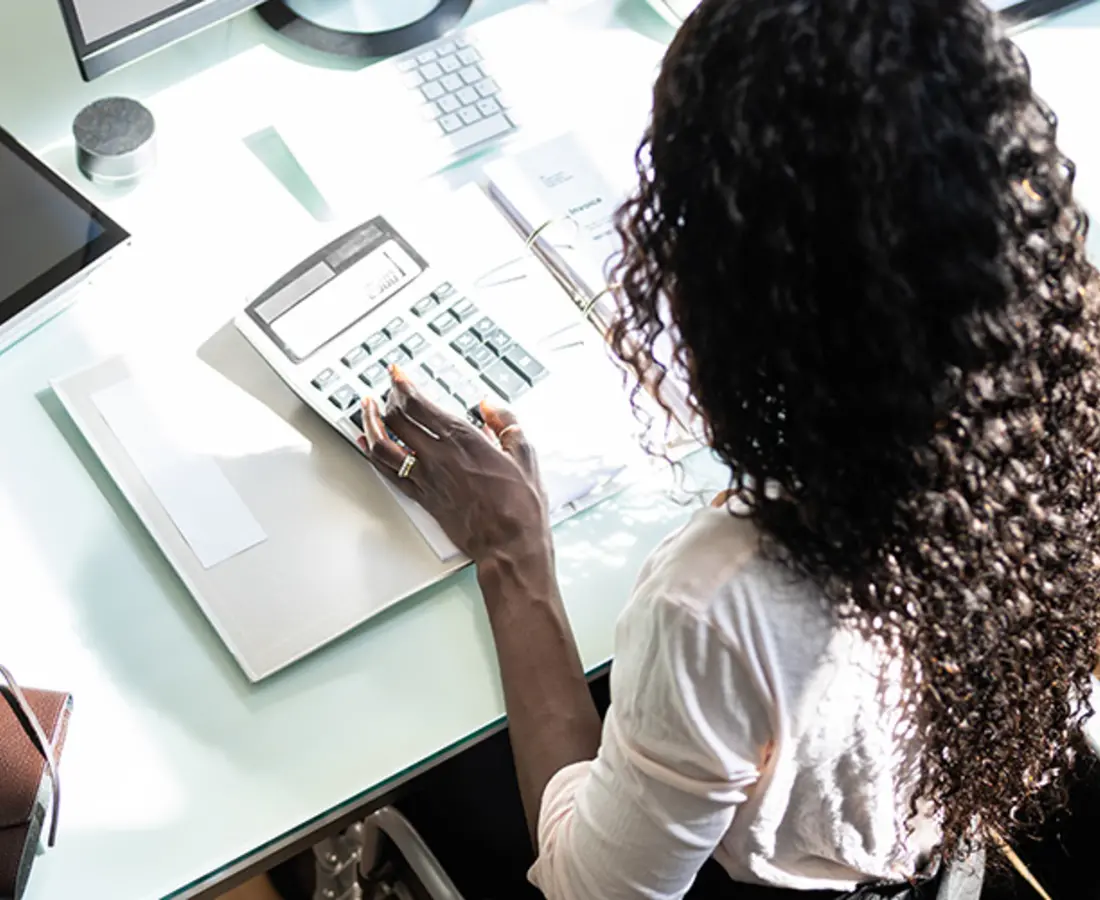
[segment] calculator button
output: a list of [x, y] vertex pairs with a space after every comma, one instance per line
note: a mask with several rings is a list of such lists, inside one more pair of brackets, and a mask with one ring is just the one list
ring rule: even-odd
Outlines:
[[468, 331], [458, 336], [450, 345], [455, 351], [464, 356], [473, 350], [479, 343], [477, 337]]
[[455, 328], [458, 324], [457, 320], [447, 312], [433, 320], [430, 324], [430, 328], [437, 334], [442, 336], [448, 333]]
[[397, 347], [390, 349], [381, 360], [382, 364], [388, 368], [391, 366], [402, 366], [412, 358], [402, 347]]
[[369, 354], [373, 354], [377, 352], [388, 343], [388, 337], [381, 332], [376, 332], [365, 339], [363, 346]]
[[464, 376], [460, 374], [458, 370], [452, 367], [449, 367], [437, 374], [436, 379], [441, 386], [450, 393], [460, 384], [466, 380]]
[[444, 355], [440, 353], [434, 353], [422, 362], [421, 366], [428, 375], [433, 378], [440, 372], [450, 365]]
[[448, 282], [445, 282], [438, 286], [432, 293], [432, 295], [438, 302], [451, 296], [456, 293], [456, 289]]
[[480, 61], [481, 58], [479, 53], [474, 48], [464, 48], [458, 54], [458, 58], [462, 65], [472, 65]]
[[325, 390], [332, 385], [337, 378], [336, 372], [330, 368], [326, 368], [315, 377], [311, 382], [313, 386], [319, 390]]
[[514, 345], [506, 351], [504, 359], [527, 383], [533, 385], [548, 375], [547, 369], [518, 345]]
[[441, 56], [447, 56], [456, 53], [458, 48], [456, 43], [452, 41], [449, 41], [439, 44], [436, 48], [437, 53]]
[[359, 376], [362, 381], [369, 386], [375, 388], [381, 387], [389, 382], [389, 376], [385, 367], [380, 363], [376, 363], [369, 366]]
[[437, 59], [437, 53], [433, 50], [427, 50], [420, 53], [416, 58], [417, 63], [423, 65]]
[[482, 116], [474, 106], [468, 106], [463, 108], [459, 112], [459, 116], [466, 125], [471, 125], [478, 121]]
[[449, 94], [439, 98], [438, 105], [444, 113], [452, 113], [459, 109], [461, 104], [457, 98]]
[[443, 73], [443, 71], [438, 63], [434, 62], [429, 62], [426, 64], [422, 65], [419, 71], [425, 80], [431, 81], [440, 77]]
[[479, 401], [484, 391], [471, 381], [464, 381], [452, 388], [452, 394], [461, 405], [465, 409], [475, 406]]
[[396, 337], [407, 329], [407, 325], [403, 319], [399, 317], [394, 319], [385, 326], [383, 330], [386, 335], [392, 339]]
[[421, 91], [425, 99], [429, 101], [436, 100], [443, 96], [445, 92], [443, 86], [437, 82], [431, 81], [422, 86]]
[[483, 370], [495, 360], [495, 356], [490, 349], [484, 346], [479, 346], [467, 356], [467, 361], [478, 370]]
[[422, 335], [414, 333], [410, 335], [403, 341], [401, 346], [410, 357], [414, 357], [419, 353], [424, 351], [428, 347], [428, 342]]
[[475, 305], [467, 298], [462, 298], [451, 307], [451, 314], [455, 316], [460, 322], [464, 321], [474, 314], [477, 310]]
[[498, 355], [503, 355], [509, 348], [512, 344], [512, 340], [509, 334], [502, 329], [498, 328], [489, 335], [485, 340], [486, 345]]
[[344, 365], [350, 368], [355, 368], [363, 364], [368, 360], [369, 356], [368, 351], [362, 346], [358, 345], [348, 351], [346, 355], [341, 359]]
[[[471, 85], [475, 84], [481, 81], [485, 76], [478, 65], [474, 64], [462, 69], [459, 73], [460, 77], [466, 84]], [[425, 78], [429, 76], [424, 72]]]
[[461, 103], [465, 106], [468, 106], [477, 102], [479, 96], [474, 88], [467, 86], [459, 90], [456, 96]]
[[353, 388], [343, 385], [328, 398], [339, 410], [345, 411], [355, 406], [359, 401], [359, 396]]
[[444, 76], [440, 82], [444, 89], [451, 93], [458, 91], [465, 85], [458, 75], [452, 73]]
[[496, 330], [496, 325], [495, 321], [485, 315], [475, 323], [471, 329], [481, 340], [484, 340]]
[[429, 295], [417, 301], [412, 307], [411, 310], [413, 314], [419, 317], [423, 317], [429, 312], [437, 306], [437, 301], [433, 296]]
[[452, 52], [442, 56], [438, 62], [441, 69], [447, 73], [454, 73], [465, 65], [458, 56]]
[[482, 374], [482, 378], [507, 401], [515, 400], [529, 389], [528, 383], [510, 366], [504, 360], [499, 360], [487, 368]]

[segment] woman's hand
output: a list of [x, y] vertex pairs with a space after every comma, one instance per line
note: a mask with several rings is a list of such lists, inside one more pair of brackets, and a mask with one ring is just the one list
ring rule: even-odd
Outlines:
[[[536, 457], [511, 413], [483, 405], [481, 410], [494, 439], [464, 420], [448, 414], [422, 396], [397, 368], [392, 371], [393, 389], [385, 415], [370, 397], [363, 401], [364, 436], [359, 444], [380, 473], [429, 512], [459, 549], [480, 566], [503, 558], [517, 562], [534, 556], [544, 557], [550, 552], [550, 534], [545, 499], [540, 484]], [[408, 449], [388, 437], [388, 427]], [[411, 453], [416, 457], [410, 468], [405, 458]]]

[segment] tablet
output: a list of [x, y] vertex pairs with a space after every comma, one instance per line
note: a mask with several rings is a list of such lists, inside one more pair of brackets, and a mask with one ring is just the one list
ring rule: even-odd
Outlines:
[[95, 267], [129, 240], [129, 234], [85, 197], [35, 157], [4, 130], [0, 128], [0, 351], [58, 312], [72, 299], [73, 288]]

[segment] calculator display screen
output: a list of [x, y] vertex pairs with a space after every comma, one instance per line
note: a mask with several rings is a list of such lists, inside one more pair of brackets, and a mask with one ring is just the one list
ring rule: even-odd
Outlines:
[[248, 306], [247, 313], [293, 362], [301, 362], [368, 315], [427, 269], [426, 261], [381, 217], [377, 217], [348, 232], [299, 264]]
[[[320, 289], [314, 290], [269, 324], [273, 331], [297, 357], [305, 358], [371, 312], [419, 273], [419, 266], [394, 242], [390, 241], [370, 253], [340, 277], [327, 279]], [[328, 268], [324, 262], [310, 271]]]

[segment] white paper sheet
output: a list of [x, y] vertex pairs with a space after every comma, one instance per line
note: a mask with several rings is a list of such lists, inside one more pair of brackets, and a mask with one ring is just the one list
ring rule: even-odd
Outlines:
[[208, 569], [266, 540], [267, 536], [214, 459], [184, 447], [174, 440], [161, 412], [150, 402], [131, 378], [93, 394], [92, 401], [168, 515], [203, 567]]

